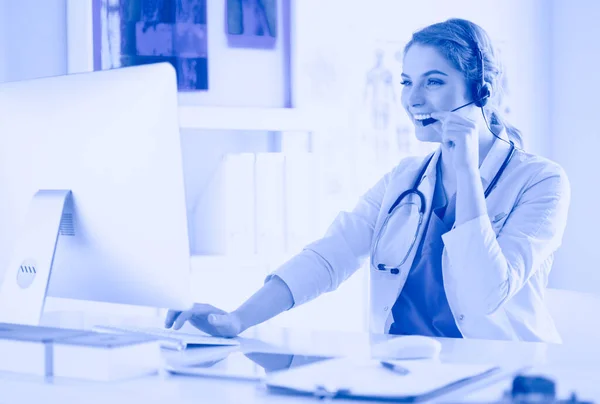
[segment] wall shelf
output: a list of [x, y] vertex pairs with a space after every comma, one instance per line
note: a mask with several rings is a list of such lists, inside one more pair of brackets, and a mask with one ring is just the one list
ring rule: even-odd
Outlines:
[[292, 108], [229, 107], [201, 106], [180, 104], [179, 111], [180, 128], [185, 129], [205, 129], [273, 131], [287, 132], [307, 132], [340, 126], [344, 121], [339, 111], [325, 110], [308, 110]]

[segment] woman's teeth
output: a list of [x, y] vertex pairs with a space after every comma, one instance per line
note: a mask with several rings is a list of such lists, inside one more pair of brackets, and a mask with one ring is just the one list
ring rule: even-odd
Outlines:
[[421, 121], [426, 119], [431, 118], [431, 114], [414, 114], [413, 116], [415, 120], [417, 120]]

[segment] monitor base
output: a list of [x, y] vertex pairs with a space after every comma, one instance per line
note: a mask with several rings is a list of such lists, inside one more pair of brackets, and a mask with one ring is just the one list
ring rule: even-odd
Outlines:
[[[57, 243], [61, 228], [64, 213], [69, 210], [72, 199], [72, 194], [70, 190], [39, 190], [33, 197], [25, 218], [21, 233], [16, 235], [16, 244], [0, 290], [0, 322], [33, 325], [39, 325], [44, 306]], [[68, 227], [72, 227], [72, 216], [68, 215]]]

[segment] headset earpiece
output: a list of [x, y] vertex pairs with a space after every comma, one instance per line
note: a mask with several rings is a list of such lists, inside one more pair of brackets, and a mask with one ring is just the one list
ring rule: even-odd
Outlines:
[[478, 57], [480, 78], [479, 82], [475, 84], [475, 88], [473, 93], [474, 99], [474, 105], [481, 108], [486, 105], [488, 101], [491, 96], [491, 88], [490, 84], [485, 82], [484, 56], [483, 55], [476, 40], [473, 38], [473, 43]]
[[491, 87], [489, 83], [486, 83], [477, 91], [476, 96], [476, 101], [473, 103], [478, 107], [484, 107], [487, 103], [489, 99], [491, 96]]

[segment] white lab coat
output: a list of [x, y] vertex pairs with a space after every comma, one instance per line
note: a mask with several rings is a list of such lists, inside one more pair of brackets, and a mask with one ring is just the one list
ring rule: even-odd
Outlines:
[[[442, 263], [444, 286], [449, 305], [459, 329], [465, 338], [561, 342], [560, 337], [544, 302], [545, 291], [554, 253], [560, 245], [566, 224], [570, 197], [570, 186], [566, 174], [559, 165], [544, 158], [517, 150], [486, 202], [488, 213], [454, 228], [442, 236], [444, 244]], [[341, 212], [332, 224], [323, 238], [314, 242], [267, 277], [277, 275], [287, 284], [294, 298], [294, 305], [299, 305], [336, 288], [360, 267], [372, 250], [375, 239], [389, 208], [401, 193], [411, 188], [426, 159], [422, 157], [410, 157], [403, 160], [362, 196], [352, 212]], [[387, 333], [393, 321], [391, 310], [405, 283], [409, 270], [402, 270], [398, 275], [380, 271], [370, 265], [370, 332]], [[497, 139], [480, 167], [483, 189], [487, 187], [507, 156], [510, 145]], [[436, 178], [436, 166], [441, 150], [437, 149], [419, 187], [427, 202], [425, 216], [429, 217]], [[394, 231], [407, 233], [405, 239], [412, 239], [416, 227], [399, 225]], [[417, 248], [413, 248], [404, 267], [410, 269]], [[426, 226], [421, 226], [417, 239], [417, 246]], [[394, 214], [402, 214], [403, 209], [397, 209]], [[415, 220], [407, 217], [407, 223]]]

